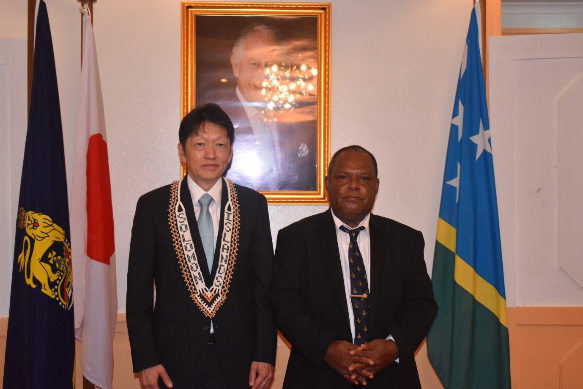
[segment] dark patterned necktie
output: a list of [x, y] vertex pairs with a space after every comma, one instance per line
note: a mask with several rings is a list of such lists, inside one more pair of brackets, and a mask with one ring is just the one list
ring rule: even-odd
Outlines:
[[354, 344], [359, 345], [367, 342], [369, 329], [368, 325], [369, 313], [370, 308], [368, 283], [365, 266], [357, 241], [358, 234], [366, 227], [361, 227], [351, 230], [341, 225], [340, 229], [349, 234], [350, 241], [349, 245], [348, 256], [350, 273], [351, 289], [351, 301], [353, 310], [355, 331], [354, 338]]

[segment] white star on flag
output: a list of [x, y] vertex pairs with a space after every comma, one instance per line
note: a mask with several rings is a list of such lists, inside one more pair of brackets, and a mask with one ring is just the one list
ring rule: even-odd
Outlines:
[[449, 181], [446, 182], [446, 184], [450, 185], [456, 188], [456, 204], [459, 200], [459, 191], [460, 171], [460, 164], [461, 163], [457, 162], [457, 176]]
[[461, 100], [460, 98], [458, 105], [458, 116], [457, 116], [453, 118], [452, 119], [451, 123], [458, 126], [458, 141], [460, 141], [462, 137], [463, 131], [463, 129], [464, 107]]
[[476, 135], [469, 138], [477, 145], [476, 160], [477, 161], [481, 155], [484, 150], [492, 154], [492, 152], [489, 140], [490, 138], [490, 130], [484, 131], [482, 120], [480, 120], [480, 126], [479, 133]]

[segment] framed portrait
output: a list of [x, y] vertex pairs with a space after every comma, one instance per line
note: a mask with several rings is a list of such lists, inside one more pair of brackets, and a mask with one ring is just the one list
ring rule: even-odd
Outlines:
[[330, 37], [331, 4], [327, 3], [284, 3], [182, 2], [181, 113], [183, 117], [195, 107], [215, 102], [228, 114], [234, 126], [233, 158], [225, 176], [235, 183], [250, 187], [264, 194], [269, 203], [300, 204], [326, 203], [327, 199], [324, 184], [330, 153]]

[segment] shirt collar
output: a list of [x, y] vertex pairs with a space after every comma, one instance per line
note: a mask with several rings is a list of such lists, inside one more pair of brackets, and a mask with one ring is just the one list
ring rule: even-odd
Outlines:
[[[353, 228], [345, 224], [335, 215], [331, 207], [331, 212], [336, 228], [336, 230], [339, 230], [341, 226], [344, 226], [349, 229], [353, 229]], [[369, 212], [356, 228], [361, 227], [361, 226], [365, 227], [365, 231], [368, 233], [369, 230], [370, 212]]]
[[206, 193], [212, 197], [216, 204], [220, 204], [221, 200], [222, 192], [222, 178], [218, 179], [211, 189], [207, 192], [206, 192], [189, 176], [188, 176], [187, 180], [189, 191], [190, 191], [193, 203], [195, 205], [197, 204], [199, 199]]

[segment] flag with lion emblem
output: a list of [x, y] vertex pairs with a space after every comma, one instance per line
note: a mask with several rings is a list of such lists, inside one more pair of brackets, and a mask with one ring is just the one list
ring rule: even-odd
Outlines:
[[35, 44], [33, 81], [18, 208], [15, 217], [16, 224], [15, 243], [3, 388], [10, 389], [73, 388], [74, 375], [74, 331], [72, 297], [72, 273], [66, 173], [59, 99], [52, 41], [46, 4], [41, 0], [38, 11]]

